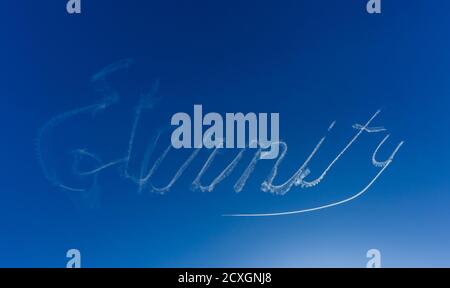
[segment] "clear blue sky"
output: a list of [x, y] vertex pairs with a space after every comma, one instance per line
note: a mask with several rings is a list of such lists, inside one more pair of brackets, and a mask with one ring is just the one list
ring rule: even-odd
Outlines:
[[[367, 249], [380, 249], [384, 267], [450, 266], [450, 235], [448, 225], [450, 219], [449, 148], [450, 80], [450, 2], [442, 0], [427, 1], [383, 0], [382, 15], [368, 15], [365, 10], [366, 1], [319, 0], [283, 1], [140, 1], [82, 0], [82, 15], [67, 15], [64, 1], [8, 1], [3, 2], [0, 18], [1, 52], [0, 115], [2, 134], [0, 172], [0, 267], [65, 267], [65, 252], [71, 248], [80, 249], [84, 267], [318, 267], [365, 266]], [[180, 111], [192, 113], [193, 104], [202, 104], [206, 112], [280, 112], [280, 137], [290, 146], [275, 183], [284, 182], [301, 165], [334, 120], [336, 124], [310, 166], [312, 179], [317, 177], [357, 131], [352, 128], [354, 123], [364, 124], [378, 108], [382, 111], [372, 124], [389, 130], [382, 133], [364, 133], [317, 187], [306, 189], [295, 187], [283, 197], [260, 191], [260, 186], [275, 162], [266, 160], [257, 167], [242, 192], [236, 194], [232, 188], [252, 156], [247, 154], [232, 174], [211, 192], [193, 191], [190, 186], [211, 151], [203, 150], [167, 194], [160, 195], [145, 189], [139, 194], [136, 185], [125, 176], [123, 163], [113, 165], [92, 177], [74, 176], [73, 157], [80, 148], [106, 163], [126, 157], [135, 111], [141, 95], [147, 93], [159, 78], [158, 101], [152, 110], [145, 110], [136, 130], [135, 149], [128, 169], [138, 174], [144, 153], [157, 129], [169, 125], [171, 115]], [[384, 160], [401, 140], [406, 141], [392, 163], [368, 191], [360, 197], [343, 205], [305, 214], [260, 218], [228, 218], [220, 215], [238, 212], [258, 213], [306, 209], [342, 200], [355, 194], [380, 171], [370, 163], [372, 152], [387, 133], [392, 135], [377, 157]], [[171, 154], [153, 180], [155, 186], [163, 186], [188, 156], [187, 150]], [[133, 59], [133, 64], [112, 74], [107, 83], [90, 81], [102, 68], [122, 59]], [[204, 181], [212, 180], [238, 151], [226, 151], [220, 155]], [[98, 160], [82, 155], [78, 169], [89, 169], [98, 165]], [[116, 102], [103, 109], [89, 106], [101, 102], [105, 96], [117, 95]], [[94, 187], [83, 192], [55, 187], [55, 181], [73, 187]], [[156, 152], [160, 154], [170, 138], [165, 131]]]

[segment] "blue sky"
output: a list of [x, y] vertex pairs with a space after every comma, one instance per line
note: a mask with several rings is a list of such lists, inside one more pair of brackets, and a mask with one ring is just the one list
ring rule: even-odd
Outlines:
[[[449, 232], [448, 228], [450, 195], [448, 162], [449, 158], [450, 26], [448, 1], [382, 1], [382, 15], [368, 15], [365, 10], [366, 1], [144, 1], [82, 1], [82, 15], [67, 15], [64, 1], [21, 1], [5, 1], [0, 19], [1, 47], [0, 115], [2, 124], [0, 200], [0, 267], [65, 267], [67, 249], [80, 249], [84, 267], [365, 267], [366, 251], [373, 248], [380, 249], [384, 267], [446, 267], [450, 265]], [[235, 194], [233, 187], [252, 155], [246, 155], [234, 172], [211, 192], [192, 191], [190, 185], [211, 152], [205, 149], [165, 195], [144, 191], [139, 195], [136, 185], [124, 177], [123, 164], [114, 165], [98, 174], [90, 196], [98, 196], [97, 206], [91, 207], [82, 194], [52, 185], [52, 178], [77, 187], [91, 187], [94, 178], [73, 175], [73, 151], [88, 151], [106, 163], [126, 156], [134, 117], [140, 97], [151, 91], [156, 80], [160, 82], [155, 108], [145, 110], [136, 130], [135, 153], [129, 167], [135, 173], [156, 130], [170, 125], [170, 116], [177, 112], [192, 113], [194, 104], [202, 104], [205, 112], [231, 112], [280, 113], [280, 138], [290, 146], [275, 183], [285, 181], [303, 162], [323, 135], [327, 135], [326, 141], [310, 166], [312, 178], [316, 178], [357, 132], [351, 125], [365, 123], [378, 109], [382, 111], [372, 124], [389, 130], [382, 133], [364, 133], [317, 187], [305, 189], [294, 187], [284, 197], [262, 192], [260, 187], [275, 162], [265, 160], [258, 165], [242, 192]], [[342, 200], [355, 194], [380, 171], [371, 164], [372, 152], [387, 133], [392, 135], [377, 155], [384, 160], [401, 140], [406, 141], [392, 163], [368, 191], [359, 198], [340, 206], [309, 213], [279, 217], [251, 218], [229, 218], [220, 215], [238, 212], [258, 213], [305, 209]], [[157, 186], [164, 186], [191, 151], [176, 151], [170, 155], [152, 181]], [[133, 64], [112, 74], [106, 83], [91, 81], [91, 77], [105, 67], [123, 59], [133, 59]], [[204, 181], [211, 180], [239, 152], [226, 150], [221, 154]], [[73, 117], [59, 117], [100, 102], [113, 90], [119, 97], [105, 109], [87, 109]], [[39, 132], [50, 119], [50, 132], [42, 133], [40, 157], [36, 151]], [[171, 136], [165, 133], [155, 155], [160, 155]], [[92, 158], [83, 158], [85, 167], [93, 168]], [[327, 128], [334, 120], [337, 125], [327, 134]]]

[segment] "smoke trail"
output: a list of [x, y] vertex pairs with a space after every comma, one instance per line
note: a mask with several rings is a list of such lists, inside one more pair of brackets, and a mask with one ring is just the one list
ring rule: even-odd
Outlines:
[[292, 211], [273, 213], [246, 214], [226, 214], [221, 216], [232, 217], [260, 217], [281, 216], [290, 215], [316, 211], [341, 205], [351, 201], [359, 197], [365, 193], [375, 182], [387, 168], [392, 162], [396, 154], [404, 143], [404, 141], [401, 141], [396, 148], [389, 158], [387, 164], [381, 168], [381, 169], [375, 176], [364, 188], [354, 195], [344, 200], [325, 205], [307, 209]]
[[213, 180], [210, 185], [204, 187], [201, 183], [201, 178], [208, 168], [209, 168], [217, 154], [221, 148], [215, 148], [208, 158], [206, 162], [203, 166], [201, 170], [193, 182], [191, 186], [193, 190], [199, 190], [203, 192], [212, 192], [217, 185], [232, 173], [236, 166], [242, 158], [243, 154], [246, 150], [246, 148], [241, 149], [241, 150], [228, 166]]
[[241, 192], [251, 174], [254, 170], [257, 163], [257, 162], [262, 159], [260, 157], [262, 150], [260, 147], [255, 154], [247, 167], [244, 172], [235, 184], [233, 188], [234, 188], [235, 192]]
[[[169, 191], [174, 184], [178, 179], [180, 177], [195, 158], [200, 151], [202, 149], [195, 149], [188, 158], [183, 164], [177, 171], [173, 177], [166, 186], [160, 188], [156, 187], [149, 181], [148, 185], [149, 184], [151, 188], [151, 191], [161, 193], [159, 194], [164, 194], [164, 193]], [[169, 145], [164, 152], [157, 160], [151, 170], [148, 176], [148, 177], [152, 176], [155, 170], [158, 169], [160, 165], [169, 152], [172, 148], [172, 147], [173, 146]]]
[[366, 127], [359, 124], [355, 124], [351, 126], [353, 127], [353, 128], [358, 130], [362, 130], [369, 133], [374, 133], [386, 131], [386, 130], [388, 130], [383, 127]]
[[[390, 136], [391, 135], [386, 135], [382, 141], [381, 141], [372, 155], [372, 164], [377, 167], [384, 167], [392, 162], [393, 158], [392, 154], [386, 161], [381, 161], [381, 162], [376, 160], [376, 155], [381, 147]], [[402, 140], [401, 146], [404, 142]], [[399, 148], [398, 146], [397, 151]]]
[[[281, 144], [284, 149], [281, 155], [277, 161], [267, 179], [263, 182], [261, 186], [261, 190], [265, 192], [269, 191], [278, 195], [284, 195], [289, 192], [293, 185], [297, 186], [302, 185], [302, 189], [303, 187], [304, 179], [310, 174], [310, 170], [306, 167], [318, 151], [321, 146], [325, 140], [327, 136], [323, 136], [319, 141], [304, 163], [302, 165], [291, 178], [281, 185], [275, 186], [272, 183], [278, 172], [278, 167], [285, 156], [287, 149], [287, 144], [283, 142], [279, 144]], [[329, 133], [335, 125], [336, 121], [333, 121], [329, 126], [327, 130]]]
[[[67, 191], [76, 192], [87, 192], [82, 195], [83, 199], [91, 198], [98, 199], [98, 193], [95, 192], [97, 183], [97, 177], [96, 172], [104, 169], [103, 163], [99, 157], [82, 149], [76, 150], [71, 153], [75, 158], [75, 162], [73, 168], [75, 171], [81, 156], [90, 158], [97, 162], [99, 166], [98, 171], [87, 171], [86, 175], [94, 175], [92, 185], [88, 188], [78, 188], [62, 183], [57, 176], [55, 170], [50, 168], [46, 162], [43, 153], [43, 140], [47, 137], [51, 135], [52, 131], [68, 120], [75, 117], [90, 113], [95, 116], [97, 112], [107, 108], [119, 101], [119, 94], [111, 86], [106, 79], [108, 75], [120, 69], [127, 68], [133, 62], [129, 59], [114, 63], [103, 69], [92, 77], [91, 80], [94, 84], [99, 84], [103, 98], [99, 102], [79, 108], [74, 109], [60, 114], [53, 117], [38, 130], [37, 136], [35, 142], [35, 149], [38, 162], [40, 167], [43, 172], [45, 178], [53, 185]], [[105, 166], [110, 166], [115, 164], [109, 163]]]
[[381, 111], [379, 109], [368, 121], [363, 127], [359, 128], [358, 127], [358, 132], [350, 141], [344, 148], [333, 160], [326, 168], [319, 177], [314, 180], [309, 182], [302, 179], [300, 184], [302, 188], [308, 188], [313, 187], [320, 183], [322, 181], [329, 171], [334, 165], [345, 153], [353, 144], [359, 137], [362, 133], [362, 132], [367, 131], [368, 128], [370, 124], [378, 115]]
[[[375, 157], [378, 151], [384, 143], [389, 138], [389, 134], [380, 142], [372, 155], [372, 162], [374, 166], [382, 168], [369, 183], [364, 188], [354, 195], [350, 197], [340, 201], [325, 205], [307, 209], [292, 211], [272, 213], [240, 214], [226, 214], [221, 216], [234, 217], [259, 217], [280, 216], [297, 214], [316, 211], [344, 204], [357, 198], [364, 194], [375, 182], [393, 161], [396, 154], [404, 143], [404, 140], [399, 143], [386, 161], [382, 162], [377, 161]], [[356, 140], [360, 135], [364, 131], [368, 132], [368, 126], [372, 121], [381, 111], [377, 111], [364, 126], [357, 128], [359, 131], [344, 148], [325, 170], [319, 178], [311, 182], [305, 182], [303, 179], [299, 178], [297, 185], [306, 185], [307, 188], [318, 184], [325, 176], [328, 171], [334, 164]], [[380, 129], [369, 128], [369, 133], [385, 131]], [[324, 137], [316, 147], [317, 149], [321, 144]]]
[[[152, 88], [148, 93], [143, 95], [135, 109], [134, 117], [131, 130], [128, 146], [125, 158], [126, 159], [123, 172], [125, 178], [127, 178], [140, 185], [145, 181], [134, 176], [129, 173], [129, 168], [132, 157], [133, 150], [136, 133], [140, 120], [143, 109], [152, 109], [156, 104], [160, 100], [156, 97], [159, 87], [159, 78], [153, 84]], [[159, 130], [153, 142], [153, 146], [149, 146], [151, 150], [147, 150], [147, 157], [149, 159], [158, 141], [162, 131]], [[141, 173], [142, 175], [142, 168]], [[145, 159], [143, 160], [149, 160]]]

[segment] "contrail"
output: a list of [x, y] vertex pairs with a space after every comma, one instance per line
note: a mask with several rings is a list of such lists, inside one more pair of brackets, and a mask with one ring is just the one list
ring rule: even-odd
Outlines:
[[300, 183], [302, 188], [307, 188], [315, 186], [321, 182], [327, 174], [329, 171], [334, 165], [341, 157], [353, 144], [359, 137], [362, 133], [362, 132], [366, 130], [368, 126], [378, 115], [381, 111], [377, 110], [375, 113], [362, 128], [360, 128], [358, 132], [344, 148], [328, 166], [318, 178], [310, 182], [303, 180]]
[[391, 164], [394, 157], [400, 148], [404, 144], [403, 140], [396, 148], [392, 154], [389, 158], [388, 162], [376, 175], [369, 183], [368, 185], [364, 187], [361, 191], [351, 197], [344, 200], [326, 205], [316, 207], [302, 210], [284, 212], [274, 213], [249, 214], [227, 214], [221, 215], [227, 217], [259, 217], [280, 216], [298, 214], [316, 211], [336, 206], [344, 204], [357, 198], [364, 194], [373, 184], [390, 164]]
[[[389, 135], [381, 141], [381, 142], [377, 147], [372, 156], [372, 162], [374, 166], [382, 168], [366, 187], [353, 196], [344, 200], [326, 205], [307, 209], [294, 211], [274, 213], [244, 214], [226, 214], [222, 216], [231, 217], [257, 217], [278, 216], [296, 214], [315, 211], [343, 204], [357, 198], [366, 192], [384, 171], [392, 162], [397, 152], [404, 143], [402, 140], [387, 160], [383, 162], [379, 162], [374, 159], [377, 152], [386, 140], [388, 139]], [[368, 126], [380, 112], [379, 109], [369, 120], [364, 126], [357, 124], [355, 124], [359, 131], [344, 148], [329, 165], [319, 177], [313, 181], [309, 182], [303, 181], [310, 169], [305, 170], [303, 177], [299, 177], [297, 180], [296, 185], [301, 185], [302, 188], [315, 186], [325, 177], [327, 173], [343, 154], [348, 150], [361, 134], [365, 130], [367, 133]], [[311, 154], [305, 163], [308, 162], [315, 153], [325, 139], [325, 137], [323, 137]], [[276, 165], [270, 177], [272, 181], [277, 172], [277, 165]], [[299, 171], [305, 168], [305, 164], [299, 169]], [[376, 132], [371, 127], [371, 132]], [[333, 128], [334, 121], [330, 127]], [[284, 155], [282, 153], [281, 159]]]

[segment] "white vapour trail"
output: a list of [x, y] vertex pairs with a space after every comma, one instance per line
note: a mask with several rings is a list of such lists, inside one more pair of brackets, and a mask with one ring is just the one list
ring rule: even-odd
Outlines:
[[81, 114], [90, 112], [94, 111], [100, 107], [98, 106], [103, 106], [103, 103], [97, 103], [84, 107], [75, 109], [61, 114], [54, 117], [45, 124], [38, 132], [35, 145], [36, 153], [39, 164], [43, 172], [45, 178], [51, 183], [56, 186], [60, 186], [61, 188], [70, 189], [81, 190], [76, 188], [75, 188], [64, 185], [58, 181], [56, 175], [50, 175], [53, 174], [47, 166], [47, 165], [42, 154], [42, 143], [44, 138], [50, 134], [52, 130], [67, 120]]
[[261, 190], [265, 192], [270, 192], [279, 195], [285, 195], [295, 184], [299, 179], [303, 179], [309, 172], [305, 168], [306, 166], [319, 149], [325, 139], [326, 138], [322, 138], [316, 146], [315, 148], [303, 165], [286, 181], [279, 185], [273, 185], [273, 182], [276, 177], [278, 173], [278, 168], [285, 156], [287, 152], [288, 147], [285, 142], [280, 142], [278, 143], [283, 149], [281, 156], [277, 160], [271, 172], [265, 181], [261, 185]]
[[[307, 182], [303, 179], [309, 174], [309, 169], [305, 168], [308, 162], [320, 147], [325, 139], [325, 137], [322, 138], [317, 145], [306, 161], [292, 178], [280, 186], [271, 186], [271, 183], [276, 176], [279, 162], [283, 159], [285, 150], [279, 158], [267, 180], [263, 183], [262, 188], [263, 191], [270, 191], [279, 194], [284, 194], [291, 189], [292, 185], [291, 180], [296, 178], [295, 185], [302, 185], [302, 188], [315, 186], [325, 177], [328, 172], [344, 153], [348, 150], [361, 134], [364, 131], [373, 133], [374, 132], [379, 132], [384, 131], [384, 128], [369, 128], [370, 124], [380, 112], [379, 109], [367, 122], [364, 126], [356, 124], [353, 127], [359, 130], [359, 131], [344, 148], [317, 179], [311, 182]], [[404, 142], [402, 141], [387, 160], [383, 162], [374, 161], [376, 153], [387, 139], [387, 136], [378, 146], [373, 155], [372, 162], [375, 166], [383, 168], [369, 184], [359, 193], [345, 200], [327, 205], [314, 208], [296, 211], [276, 213], [258, 214], [238, 214], [224, 215], [227, 216], [273, 216], [293, 214], [308, 212], [331, 207], [334, 206], [339, 205], [352, 200], [363, 194], [375, 181], [392, 161], [395, 155]], [[334, 127], [335, 121], [329, 127], [328, 132]]]
[[97, 73], [92, 76], [91, 78], [91, 82], [96, 82], [101, 80], [105, 80], [106, 77], [111, 74], [119, 70], [128, 68], [133, 64], [134, 60], [130, 58], [126, 58], [128, 59], [123, 59], [113, 63], [108, 66], [107, 66]]
[[221, 215], [227, 217], [260, 217], [281, 216], [298, 214], [316, 211], [344, 204], [353, 200], [359, 197], [365, 193], [375, 182], [392, 162], [395, 156], [401, 147], [404, 143], [404, 141], [401, 141], [396, 148], [389, 158], [387, 163], [365, 187], [356, 194], [344, 200], [325, 205], [307, 209], [292, 211], [273, 213], [246, 214], [227, 214]]
[[257, 163], [257, 162], [262, 159], [260, 157], [262, 150], [260, 147], [254, 155], [252, 159], [247, 167], [244, 172], [238, 180], [233, 187], [236, 193], [237, 193], [241, 192], [251, 174], [254, 170]]
[[[326, 135], [320, 139], [318, 143], [305, 161], [302, 165], [292, 177], [284, 183], [280, 185], [272, 185], [273, 181], [278, 173], [278, 167], [285, 156], [288, 147], [285, 142], [280, 143], [283, 148], [282, 155], [279, 157], [267, 179], [263, 182], [261, 186], [261, 190], [265, 192], [269, 191], [278, 195], [285, 195], [291, 189], [293, 185], [297, 186], [303, 183], [303, 179], [307, 177], [310, 173], [310, 170], [306, 167], [318, 151], [326, 139]], [[334, 128], [336, 121], [333, 121], [329, 126], [327, 130], [329, 132]]]
[[241, 149], [241, 150], [228, 166], [213, 180], [210, 185], [204, 187], [201, 183], [201, 178], [208, 168], [209, 168], [217, 154], [221, 148], [215, 148], [208, 158], [206, 162], [197, 176], [193, 182], [191, 186], [193, 190], [199, 190], [202, 192], [212, 192], [217, 185], [230, 175], [237, 165], [243, 156], [243, 154], [246, 150], [246, 148]]
[[200, 151], [199, 148], [195, 150], [177, 171], [173, 177], [165, 187], [156, 187], [151, 183], [150, 179], [166, 157], [173, 147], [170, 144], [157, 159], [148, 172], [147, 171], [149, 166], [150, 160], [163, 132], [160, 128], [150, 146], [148, 146], [141, 163], [140, 174], [139, 178], [130, 174], [129, 168], [132, 157], [134, 144], [136, 133], [143, 109], [152, 109], [159, 100], [156, 96], [159, 86], [159, 80], [156, 80], [150, 92], [144, 95], [136, 108], [130, 135], [125, 163], [123, 173], [124, 173], [124, 177], [129, 179], [138, 185], [138, 193], [140, 194], [146, 185], [150, 186], [152, 192], [157, 192], [162, 194], [170, 190], [170, 189], [191, 163]]
[[[166, 186], [162, 187], [155, 187], [149, 180], [149, 185], [151, 186], [151, 190], [154, 192], [159, 192], [157, 193], [163, 194], [171, 189], [171, 188], [175, 183], [178, 179], [180, 177], [195, 158], [200, 151], [202, 149], [195, 149], [188, 158], [183, 164], [177, 171], [173, 177]], [[158, 168], [164, 158], [166, 157], [167, 153], [164, 153], [155, 163], [151, 170], [150, 176], [152, 175], [154, 171]], [[173, 146], [169, 145], [165, 152], [169, 152]]]
[[[153, 174], [155, 169], [159, 166], [160, 162], [165, 158], [171, 147], [166, 148], [162, 155], [158, 158], [152, 168], [148, 171], [146, 175], [145, 174], [150, 162], [150, 159], [157, 145], [162, 134], [162, 130], [158, 129], [155, 136], [153, 141], [151, 143], [147, 148], [141, 163], [140, 179], [135, 177], [126, 172], [128, 168], [127, 169], [127, 165], [124, 170], [125, 177], [132, 180], [134, 183], [139, 185], [139, 194], [143, 187]], [[130, 160], [131, 158], [127, 157], [126, 166]]]
[[331, 131], [334, 127], [336, 125], [336, 121], [333, 121], [328, 128], [328, 131]]
[[111, 161], [98, 167], [91, 170], [85, 171], [80, 171], [79, 170], [78, 175], [85, 176], [96, 174], [102, 171], [103, 170], [113, 166], [116, 165], [123, 163], [127, 160], [126, 158], [122, 158], [114, 161]]
[[372, 164], [377, 167], [383, 167], [387, 165], [391, 159], [389, 158], [388, 160], [384, 161], [377, 161], [376, 159], [376, 155], [378, 152], [378, 151], [384, 143], [390, 136], [391, 135], [386, 135], [382, 141], [381, 141], [372, 155]]
[[147, 170], [149, 169], [150, 159], [153, 154], [162, 132], [159, 128], [152, 142], [152, 145], [148, 145], [145, 153], [143, 159], [141, 166], [140, 177], [138, 180], [139, 181], [138, 186], [138, 194], [141, 194], [144, 187], [148, 180], [151, 176], [153, 173], [153, 169], [151, 169], [148, 173]]
[[[325, 136], [320, 139], [320, 140], [304, 163], [302, 165], [288, 180], [283, 183], [279, 185], [273, 185], [273, 182], [277, 175], [279, 167], [281, 163], [284, 159], [287, 152], [288, 147], [286, 143], [282, 141], [279, 141], [275, 143], [281, 147], [282, 151], [270, 173], [266, 179], [261, 185], [261, 190], [265, 192], [270, 192], [279, 195], [283, 195], [287, 193], [292, 187], [294, 185], [298, 186], [301, 182], [310, 172], [307, 166], [313, 157], [317, 152], [327, 137]], [[251, 161], [243, 173], [234, 186], [235, 192], [240, 192], [243, 188], [250, 175], [254, 170], [257, 163], [260, 159], [258, 158], [261, 152], [261, 149], [258, 149]], [[329, 126], [327, 130], [328, 132], [332, 130], [335, 125], [336, 121], [333, 121]]]
[[[62, 183], [58, 178], [55, 171], [50, 168], [44, 159], [43, 154], [43, 139], [47, 136], [51, 135], [52, 130], [56, 128], [69, 119], [85, 114], [90, 113], [95, 116], [97, 112], [105, 109], [119, 101], [119, 94], [111, 87], [106, 79], [108, 75], [120, 69], [128, 68], [132, 61], [129, 59], [114, 63], [93, 76], [90, 80], [96, 84], [99, 83], [103, 98], [100, 102], [83, 107], [74, 109], [60, 114], [52, 118], [40, 128], [37, 134], [35, 145], [37, 159], [45, 178], [53, 185], [67, 191], [76, 192], [82, 192], [81, 196], [83, 200], [89, 200], [93, 204], [98, 201], [99, 193], [95, 191], [97, 183], [97, 173], [94, 171], [89, 171], [93, 173], [88, 173], [85, 175], [93, 175], [92, 185], [88, 188], [79, 188], [70, 186]], [[97, 162], [102, 168], [103, 164], [100, 158], [84, 150], [75, 151], [75, 156], [78, 157], [82, 156], [90, 158]], [[113, 164], [105, 164], [109, 166]]]
[[306, 181], [303, 179], [298, 183], [297, 184], [304, 188], [314, 187], [322, 181], [329, 171], [334, 165], [345, 153], [353, 144], [359, 137], [362, 133], [362, 132], [367, 131], [367, 129], [372, 121], [376, 118], [381, 111], [379, 109], [367, 122], [364, 126], [356, 129], [360, 130], [358, 132], [344, 148], [333, 160], [326, 168], [320, 176], [316, 179], [312, 181]]
[[352, 128], [359, 130], [363, 130], [369, 133], [374, 133], [386, 131], [386, 130], [388, 130], [383, 127], [366, 127], [359, 124], [355, 124], [351, 126], [354, 127]]
[[[134, 176], [129, 173], [129, 168], [132, 157], [133, 149], [137, 128], [140, 121], [141, 115], [143, 109], [152, 109], [158, 100], [155, 96], [159, 88], [159, 80], [156, 80], [154, 83], [150, 92], [142, 96], [139, 103], [135, 109], [135, 112], [133, 121], [127, 150], [125, 158], [126, 159], [123, 172], [125, 177], [131, 180], [137, 184], [141, 185], [143, 180], [138, 178]], [[150, 154], [146, 157], [150, 157], [158, 141], [162, 131], [158, 131], [152, 147], [151, 154], [149, 150], [145, 153]], [[142, 175], [142, 168], [141, 173]]]

